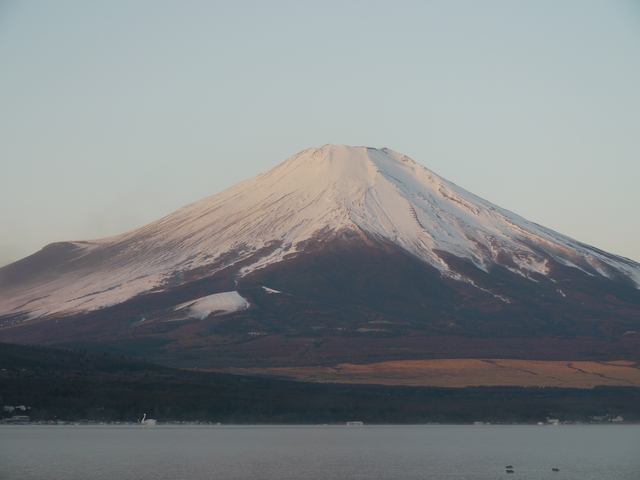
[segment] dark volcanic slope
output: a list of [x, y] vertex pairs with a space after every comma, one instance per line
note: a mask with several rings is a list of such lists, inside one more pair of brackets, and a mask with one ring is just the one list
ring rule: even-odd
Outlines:
[[[342, 362], [360, 363], [387, 360], [443, 358], [514, 358], [558, 360], [640, 360], [640, 341], [633, 331], [639, 331], [640, 301], [637, 289], [589, 276], [575, 269], [566, 269], [561, 280], [567, 294], [557, 295], [557, 284], [542, 277], [533, 283], [505, 269], [488, 274], [461, 260], [457, 267], [475, 281], [476, 287], [450, 279], [442, 279], [438, 272], [391, 244], [341, 239], [309, 247], [309, 253], [262, 269], [234, 283], [230, 275], [221, 274], [177, 286], [167, 291], [138, 297], [121, 304], [83, 315], [60, 317], [54, 322], [29, 322], [1, 332], [8, 341], [56, 344], [142, 356], [172, 365], [193, 366], [309, 365]], [[234, 287], [251, 304], [247, 310], [222, 315], [212, 314], [203, 319], [165, 320], [176, 313], [169, 307], [210, 293], [225, 292]], [[510, 300], [507, 304], [491, 292], [498, 288]]]

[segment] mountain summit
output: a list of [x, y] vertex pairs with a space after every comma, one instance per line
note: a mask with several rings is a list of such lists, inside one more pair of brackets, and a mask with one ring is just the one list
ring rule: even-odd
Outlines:
[[261, 343], [283, 335], [310, 338], [358, 337], [415, 338], [417, 332], [468, 337], [600, 335], [628, 335], [640, 321], [640, 264], [593, 248], [526, 220], [468, 192], [399, 153], [386, 149], [326, 145], [299, 153], [268, 172], [191, 205], [139, 229], [103, 240], [57, 243], [0, 270], [0, 339], [31, 342], [96, 341], [161, 337], [178, 350], [191, 344], [194, 330], [212, 324], [205, 338], [217, 339], [203, 348], [212, 350], [225, 341]]

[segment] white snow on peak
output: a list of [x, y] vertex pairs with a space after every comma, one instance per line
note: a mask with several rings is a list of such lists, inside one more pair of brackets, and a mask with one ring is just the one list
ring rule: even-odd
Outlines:
[[640, 285], [640, 265], [633, 261], [605, 253], [533, 223], [473, 195], [403, 155], [388, 149], [326, 145], [301, 152], [269, 171], [220, 193], [189, 205], [149, 225], [111, 238], [74, 244], [85, 252], [85, 259], [98, 254], [102, 260], [98, 268], [76, 270], [0, 300], [0, 314], [35, 312], [39, 315], [95, 309], [118, 303], [141, 293], [163, 288], [186, 272], [209, 266], [208, 274], [242, 261], [249, 263], [237, 272], [239, 277], [297, 253], [307, 240], [327, 238], [332, 234], [347, 230], [393, 242], [446, 275], [461, 280], [449, 268], [441, 252], [468, 259], [485, 271], [498, 264], [533, 280], [532, 274], [549, 275], [549, 259], [594, 274], [628, 277]]

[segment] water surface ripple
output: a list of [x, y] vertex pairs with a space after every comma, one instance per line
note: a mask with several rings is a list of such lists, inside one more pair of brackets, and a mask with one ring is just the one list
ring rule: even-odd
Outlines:
[[[537, 480], [636, 480], [640, 478], [640, 425], [542, 426], [430, 426], [117, 426], [0, 426], [0, 478], [7, 480], [51, 479], [92, 480], [134, 479], [173, 480], [225, 479], [234, 480], [272, 479], [287, 480], [372, 479], [491, 480], [499, 478]], [[506, 465], [513, 465], [514, 474], [506, 474]]]

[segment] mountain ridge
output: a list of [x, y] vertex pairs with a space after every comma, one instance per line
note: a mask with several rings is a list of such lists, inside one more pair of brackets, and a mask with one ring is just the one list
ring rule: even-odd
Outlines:
[[[192, 348], [193, 320], [208, 326], [208, 333], [198, 333], [213, 341], [202, 348], [219, 348], [228, 339], [250, 343], [266, 335], [322, 336], [345, 335], [412, 336], [418, 331], [438, 335], [495, 336], [566, 335], [618, 335], [640, 330], [640, 263], [599, 250], [529, 221], [478, 197], [401, 154], [385, 148], [327, 146], [305, 150], [265, 173], [181, 209], [146, 226], [106, 239], [55, 244], [0, 270], [0, 338], [52, 342], [77, 341], [81, 336], [105, 342], [110, 337], [168, 336], [185, 348]], [[66, 322], [66, 328], [53, 322]]]
[[[52, 309], [51, 313], [99, 308], [161, 286], [168, 268], [183, 272], [214, 263], [233, 250], [240, 259], [272, 242], [281, 242], [281, 247], [238, 272], [239, 276], [295, 253], [296, 244], [308, 240], [318, 231], [359, 230], [388, 239], [445, 274], [462, 281], [467, 280], [451, 270], [444, 259], [433, 252], [441, 250], [470, 260], [485, 272], [493, 263], [502, 264], [525, 276], [535, 273], [546, 274], [549, 267], [542, 253], [561, 263], [602, 275], [625, 277], [640, 285], [640, 266], [629, 260], [607, 254], [527, 221], [481, 199], [446, 181], [403, 155], [384, 149], [379, 150], [366, 147], [327, 146], [303, 151], [271, 170], [214, 196], [192, 204], [146, 226], [117, 236], [95, 241], [69, 243], [82, 251], [82, 255], [73, 261], [82, 266], [82, 259], [97, 251], [109, 259], [110, 279], [95, 291], [83, 291], [81, 297], [106, 297], [103, 301], [95, 298], [92, 306], [85, 301], [70, 308]], [[126, 266], [135, 263], [138, 278], [119, 283], [121, 276], [131, 274]], [[113, 290], [119, 290], [121, 294], [113, 299]], [[503, 254], [505, 250], [510, 254], [507, 260]], [[111, 295], [99, 295], [110, 290]]]

